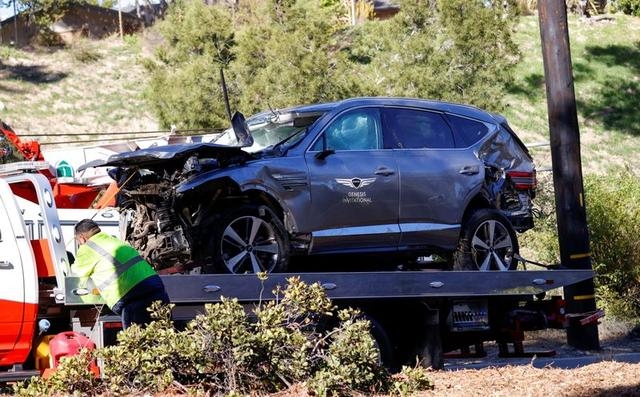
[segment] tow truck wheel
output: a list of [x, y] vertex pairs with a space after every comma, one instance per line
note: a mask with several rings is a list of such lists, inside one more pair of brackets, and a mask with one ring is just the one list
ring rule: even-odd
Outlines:
[[500, 271], [515, 270], [517, 266], [517, 261], [514, 256], [519, 250], [516, 234], [507, 218], [496, 210], [488, 209], [480, 209], [473, 213], [463, 225], [459, 245], [453, 257], [453, 270], [476, 270], [485, 271], [496, 270]]
[[248, 204], [227, 211], [216, 223], [212, 237], [208, 245], [209, 253], [214, 256], [214, 269], [219, 272], [237, 274], [265, 272], [284, 272], [287, 268], [289, 256], [289, 242], [286, 232], [282, 223], [268, 207]]

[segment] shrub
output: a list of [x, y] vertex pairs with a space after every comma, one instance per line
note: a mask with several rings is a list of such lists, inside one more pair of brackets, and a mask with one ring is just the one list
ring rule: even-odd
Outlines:
[[61, 358], [59, 369], [48, 378], [33, 377], [29, 382], [20, 382], [14, 385], [13, 390], [15, 394], [23, 396], [36, 397], [48, 395], [58, 395], [81, 396], [89, 394], [98, 394], [103, 391], [101, 382], [96, 378], [89, 365], [93, 358], [92, 353], [84, 348], [78, 355]]
[[620, 11], [626, 14], [636, 16], [640, 16], [640, 0], [615, 0], [615, 6], [616, 10]]
[[[293, 277], [285, 288], [274, 291], [277, 299], [256, 306], [249, 314], [237, 300], [225, 299], [220, 303], [206, 305], [204, 312], [188, 323], [183, 330], [176, 329], [170, 318], [171, 306], [152, 306], [154, 322], [143, 328], [135, 325], [118, 334], [117, 345], [96, 350], [92, 356], [88, 353], [63, 361], [54, 376], [48, 379], [37, 378], [14, 389], [17, 394], [27, 396], [60, 394], [71, 395], [87, 395], [108, 394], [118, 395], [177, 391], [184, 393], [214, 395], [261, 395], [285, 389], [294, 383], [306, 383], [310, 392], [320, 396], [389, 392], [392, 385], [397, 395], [431, 385], [425, 374], [413, 373], [392, 383], [390, 375], [380, 364], [379, 355], [369, 331], [370, 326], [355, 310], [345, 309], [338, 312], [319, 284], [308, 285]], [[102, 360], [103, 379], [94, 379], [86, 364], [93, 356]]]
[[520, 246], [521, 254], [525, 259], [547, 264], [554, 264], [560, 262], [559, 247], [559, 243], [557, 235], [557, 226], [555, 212], [555, 201], [553, 181], [551, 173], [538, 173], [538, 187], [536, 193], [534, 212], [535, 219], [534, 228], [526, 232], [520, 236]]
[[597, 289], [598, 295], [606, 309], [612, 314], [624, 317], [640, 317], [640, 239], [640, 201], [640, 179], [627, 171], [621, 171], [617, 177], [608, 176], [594, 176], [585, 179], [585, 194], [587, 202], [587, 213], [591, 244], [593, 267], [597, 274]]
[[[640, 239], [640, 204], [637, 199], [640, 195], [640, 179], [628, 171], [616, 169], [605, 176], [585, 176], [585, 196], [593, 267], [596, 272], [596, 290], [599, 305], [605, 308], [608, 313], [624, 318], [634, 318], [640, 316]], [[550, 177], [540, 179], [540, 186], [536, 200], [538, 218], [535, 228], [522, 236], [522, 246], [527, 249], [530, 256], [522, 255], [527, 259], [532, 258], [540, 262], [552, 263], [560, 261], [552, 181]]]
[[99, 53], [88, 40], [77, 40], [72, 46], [70, 52], [74, 60], [84, 64], [93, 63], [99, 61], [102, 57]]

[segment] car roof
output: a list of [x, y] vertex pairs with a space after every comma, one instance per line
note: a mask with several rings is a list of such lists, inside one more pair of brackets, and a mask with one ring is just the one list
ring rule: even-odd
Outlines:
[[488, 112], [473, 106], [441, 101], [414, 98], [394, 97], [357, 97], [339, 101], [296, 106], [281, 110], [282, 112], [305, 113], [324, 113], [329, 111], [345, 109], [362, 106], [395, 106], [410, 107], [456, 114], [492, 123], [498, 122], [494, 116]]

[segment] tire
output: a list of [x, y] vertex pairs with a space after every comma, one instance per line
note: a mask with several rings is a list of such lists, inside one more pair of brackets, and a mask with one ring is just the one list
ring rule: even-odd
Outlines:
[[209, 255], [213, 255], [214, 270], [218, 272], [236, 274], [264, 272], [283, 272], [287, 270], [289, 255], [289, 241], [288, 236], [282, 223], [273, 212], [266, 206], [248, 204], [227, 210], [213, 225], [214, 231], [207, 247]]
[[453, 270], [476, 270], [483, 271], [498, 270], [502, 271], [515, 270], [518, 264], [515, 257], [519, 250], [517, 238], [514, 230], [507, 218], [498, 211], [491, 209], [479, 209], [474, 212], [462, 226], [461, 235], [458, 247], [453, 257]]
[[374, 318], [364, 314], [364, 318], [370, 322], [370, 333], [372, 338], [379, 353], [378, 358], [378, 364], [392, 371], [395, 371], [395, 363], [393, 359], [393, 347], [390, 339], [387, 333], [381, 324]]

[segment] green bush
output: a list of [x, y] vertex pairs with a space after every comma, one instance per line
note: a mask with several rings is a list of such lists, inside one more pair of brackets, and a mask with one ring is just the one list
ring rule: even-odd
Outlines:
[[[534, 228], [519, 236], [520, 242], [520, 253], [525, 259], [545, 264], [554, 264], [559, 263], [560, 259], [559, 250], [559, 243], [557, 233], [557, 226], [555, 212], [555, 201], [553, 181], [551, 173], [538, 173], [538, 187], [536, 192], [534, 212], [535, 219]], [[525, 264], [529, 268], [531, 267]]]
[[[188, 323], [184, 330], [177, 330], [170, 319], [171, 306], [153, 306], [154, 321], [145, 328], [133, 326], [118, 334], [118, 344], [64, 360], [51, 379], [36, 378], [15, 388], [16, 395], [31, 396], [59, 394], [70, 395], [90, 395], [107, 394], [118, 395], [167, 392], [213, 395], [262, 395], [283, 390], [295, 383], [305, 383], [309, 392], [319, 396], [338, 396], [359, 393], [391, 393], [403, 395], [431, 386], [422, 369], [404, 370], [404, 375], [393, 379], [380, 363], [379, 354], [369, 331], [370, 323], [361, 319], [357, 311], [346, 309], [337, 311], [319, 284], [308, 285], [293, 277], [284, 290], [276, 289], [276, 300], [260, 304], [248, 314], [237, 300], [225, 299], [220, 303], [206, 305], [204, 312]], [[86, 365], [92, 357], [102, 361], [102, 379], [95, 379]]]
[[616, 10], [620, 11], [626, 14], [636, 16], [640, 16], [640, 0], [615, 0], [615, 6]]
[[88, 394], [99, 394], [103, 391], [102, 384], [90, 370], [89, 364], [94, 358], [91, 352], [85, 349], [81, 351], [79, 355], [61, 358], [58, 370], [52, 374], [49, 378], [33, 377], [30, 381], [14, 384], [13, 391], [16, 395], [34, 397], [57, 395], [74, 396], [84, 396]]
[[[624, 318], [636, 318], [640, 316], [640, 238], [640, 201], [640, 178], [625, 170], [612, 170], [607, 176], [585, 176], [584, 186], [593, 267], [596, 272], [596, 290], [599, 306], [604, 307], [608, 314]], [[521, 238], [522, 250], [528, 253], [521, 253], [525, 258], [547, 263], [558, 263], [560, 259], [552, 180], [550, 175], [541, 179], [536, 200], [538, 218], [534, 229], [525, 233]]]
[[640, 317], [640, 238], [640, 200], [640, 179], [626, 170], [615, 177], [610, 175], [589, 177], [585, 179], [585, 193], [587, 205], [587, 215], [590, 234], [592, 256], [594, 269], [597, 273], [597, 292], [602, 304], [609, 313], [624, 317]]
[[84, 64], [93, 63], [99, 61], [102, 57], [98, 51], [94, 47], [92, 43], [88, 40], [78, 40], [72, 45], [70, 53], [74, 60]]

